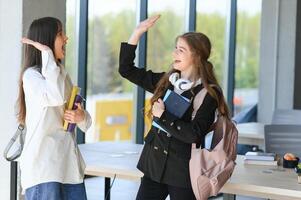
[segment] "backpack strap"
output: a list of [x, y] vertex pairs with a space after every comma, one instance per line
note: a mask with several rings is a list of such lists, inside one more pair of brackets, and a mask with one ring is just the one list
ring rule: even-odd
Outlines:
[[[206, 87], [205, 89], [202, 85], [202, 87], [199, 87], [197, 91], [193, 91], [195, 95], [193, 99], [193, 109], [191, 118], [192, 120], [194, 119], [196, 114], [198, 110], [202, 104], [205, 97], [207, 93]], [[196, 146], [196, 148], [199, 148], [200, 146], [204, 147], [205, 143], [205, 140], [201, 140], [199, 141], [195, 144], [192, 144]]]
[[201, 106], [207, 93], [207, 89], [203, 87], [204, 88], [200, 89], [201, 90], [197, 93], [196, 94], [193, 100], [193, 105], [192, 120], [193, 120], [196, 114], [196, 113]]

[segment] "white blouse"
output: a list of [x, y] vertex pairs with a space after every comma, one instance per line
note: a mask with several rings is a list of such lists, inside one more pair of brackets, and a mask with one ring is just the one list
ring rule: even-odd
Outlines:
[[[28, 188], [41, 183], [50, 182], [56, 182], [74, 184], [83, 183], [85, 164], [78, 148], [76, 141], [76, 134], [64, 131], [63, 128], [63, 117], [66, 105], [65, 105], [71, 95], [72, 85], [71, 79], [63, 67], [57, 65], [54, 58], [52, 51], [49, 49], [42, 51], [42, 69], [40, 73], [35, 67], [28, 68], [24, 73], [23, 78], [23, 86], [25, 95], [26, 109], [26, 119], [25, 121], [27, 129], [24, 148], [20, 158], [21, 180], [23, 191]], [[91, 125], [91, 118], [88, 112], [85, 110], [85, 120], [76, 125], [85, 133]]]

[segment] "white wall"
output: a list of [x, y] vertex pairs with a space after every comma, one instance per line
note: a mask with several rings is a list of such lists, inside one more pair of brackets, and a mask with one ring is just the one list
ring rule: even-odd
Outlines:
[[23, 33], [26, 34], [30, 24], [34, 19], [48, 16], [55, 17], [61, 20], [64, 25], [66, 21], [66, 0], [23, 0], [23, 24], [24, 30], [23, 28]]
[[21, 63], [21, 45], [20, 40], [22, 33], [22, 0], [16, 0], [10, 1], [4, 0], [0, 0], [0, 105], [1, 109], [0, 114], [0, 125], [1, 129], [0, 138], [0, 151], [1, 155], [0, 160], [0, 192], [1, 196], [0, 198], [4, 200], [9, 199], [10, 177], [10, 166], [8, 162], [3, 159], [2, 154], [4, 148], [9, 139], [15, 131], [16, 125], [14, 114], [14, 105], [17, 95], [17, 86], [18, 74]]
[[66, 0], [0, 0], [0, 109], [0, 156], [0, 199], [6, 200], [9, 199], [10, 191], [10, 164], [2, 158], [2, 153], [5, 146], [14, 132], [17, 126], [14, 113], [14, 107], [17, 96], [19, 71], [21, 66], [22, 52], [22, 47], [20, 42], [21, 38], [27, 31], [28, 27], [32, 20], [41, 17], [50, 16], [59, 18], [65, 25], [66, 17]]
[[265, 123], [271, 123], [272, 115], [275, 109], [293, 109], [294, 103], [294, 84], [295, 62], [296, 23], [296, 17], [297, 9], [296, 11], [297, 0], [262, 0], [261, 32], [260, 51], [259, 87], [258, 121]]

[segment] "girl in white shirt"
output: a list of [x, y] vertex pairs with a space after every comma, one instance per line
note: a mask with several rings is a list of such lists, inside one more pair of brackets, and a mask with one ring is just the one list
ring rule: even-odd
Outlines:
[[62, 24], [58, 19], [50, 17], [45, 17], [33, 21], [29, 29], [27, 37], [21, 40], [25, 45], [25, 63], [20, 76], [20, 82], [18, 104], [18, 121], [26, 126], [27, 130], [23, 152], [20, 158], [21, 180], [22, 187], [25, 192], [25, 200], [32, 200], [36, 199], [43, 200], [86, 200], [86, 193], [83, 181], [85, 165], [77, 145], [75, 132], [67, 132], [63, 130], [63, 120], [76, 124], [85, 133], [91, 124], [91, 118], [88, 112], [84, 110], [79, 103], [77, 110], [65, 110], [66, 104], [70, 96], [72, 88], [72, 83], [70, 78], [64, 68], [60, 63], [65, 56], [65, 46], [68, 39], [62, 29]]

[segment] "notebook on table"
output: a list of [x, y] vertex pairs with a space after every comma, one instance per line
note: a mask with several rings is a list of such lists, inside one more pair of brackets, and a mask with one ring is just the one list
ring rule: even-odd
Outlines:
[[271, 153], [257, 152], [247, 152], [245, 155], [245, 159], [252, 160], [261, 160], [270, 161], [274, 161], [276, 157], [276, 154], [275, 153]]

